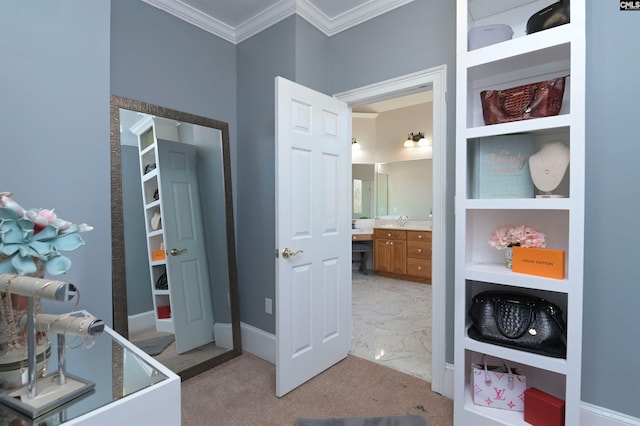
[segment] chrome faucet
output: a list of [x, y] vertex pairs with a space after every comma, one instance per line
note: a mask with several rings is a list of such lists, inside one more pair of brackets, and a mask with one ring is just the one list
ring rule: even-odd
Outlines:
[[397, 223], [399, 227], [404, 227], [409, 219], [408, 216], [399, 216], [398, 220], [397, 218]]

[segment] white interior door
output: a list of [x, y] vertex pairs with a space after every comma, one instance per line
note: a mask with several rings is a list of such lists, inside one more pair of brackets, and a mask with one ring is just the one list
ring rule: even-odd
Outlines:
[[183, 353], [213, 341], [214, 336], [213, 331], [214, 322], [211, 292], [207, 261], [196, 167], [195, 147], [188, 144], [158, 139], [158, 146], [162, 219], [165, 236], [165, 249], [167, 253], [167, 274], [170, 294], [171, 314], [173, 321], [177, 354]]
[[351, 113], [346, 103], [276, 76], [276, 255], [276, 395], [282, 396], [347, 356], [350, 348], [352, 328], [351, 319], [351, 195], [348, 183], [351, 179]]

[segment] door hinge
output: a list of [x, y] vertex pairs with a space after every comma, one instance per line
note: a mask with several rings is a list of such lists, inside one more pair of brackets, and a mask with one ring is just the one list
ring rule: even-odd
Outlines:
[[278, 258], [279, 258], [279, 249], [275, 249], [275, 257]]

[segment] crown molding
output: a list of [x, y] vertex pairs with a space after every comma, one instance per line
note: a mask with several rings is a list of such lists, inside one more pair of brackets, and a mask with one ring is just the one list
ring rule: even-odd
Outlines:
[[296, 13], [326, 35], [331, 36], [411, 2], [414, 0], [370, 0], [366, 3], [333, 18], [328, 17], [318, 9], [308, 0], [283, 0], [254, 16], [236, 27], [231, 26], [188, 5], [179, 0], [141, 0], [146, 3], [164, 11], [182, 20], [232, 43], [237, 44]]
[[318, 9], [308, 0], [296, 0], [296, 12], [307, 21], [326, 35], [331, 36], [374, 18], [406, 4], [410, 3], [414, 0], [371, 0], [333, 18], [328, 17]]
[[292, 15], [296, 12], [296, 0], [283, 0], [256, 15], [239, 25], [235, 30], [235, 44], [239, 43], [262, 31], [284, 19]]
[[141, 0], [144, 2], [164, 11], [197, 27], [235, 44], [236, 30], [232, 27], [178, 0]]

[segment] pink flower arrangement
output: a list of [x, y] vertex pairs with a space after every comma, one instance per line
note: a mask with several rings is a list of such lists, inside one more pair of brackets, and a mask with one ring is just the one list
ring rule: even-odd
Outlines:
[[500, 250], [513, 246], [519, 246], [529, 248], [541, 248], [545, 247], [545, 234], [539, 231], [539, 230], [528, 225], [508, 225], [498, 227], [494, 230], [488, 242], [490, 246]]

